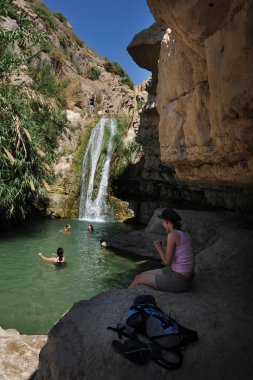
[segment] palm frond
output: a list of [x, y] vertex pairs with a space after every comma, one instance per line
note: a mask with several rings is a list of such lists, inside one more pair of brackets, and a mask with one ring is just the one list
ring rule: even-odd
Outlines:
[[4, 147], [3, 148], [4, 150], [6, 155], [7, 155], [8, 158], [10, 163], [12, 164], [10, 165], [13, 165], [15, 161], [15, 160], [11, 153]]
[[50, 192], [51, 190], [51, 188], [47, 182], [43, 179], [41, 181], [45, 189]]

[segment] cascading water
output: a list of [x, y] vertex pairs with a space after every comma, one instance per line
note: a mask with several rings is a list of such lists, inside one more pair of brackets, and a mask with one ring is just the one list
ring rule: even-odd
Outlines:
[[[102, 221], [106, 220], [108, 216], [107, 195], [107, 191], [108, 185], [110, 164], [113, 148], [113, 137], [116, 132], [116, 122], [114, 119], [102, 118], [94, 128], [91, 134], [88, 145], [84, 154], [82, 172], [80, 201], [79, 214], [79, 219], [83, 219], [97, 221]], [[107, 148], [106, 156], [100, 173], [100, 180], [96, 197], [94, 197], [94, 192], [95, 176], [97, 167], [103, 146], [105, 128], [108, 127], [110, 134], [109, 140], [106, 148]]]

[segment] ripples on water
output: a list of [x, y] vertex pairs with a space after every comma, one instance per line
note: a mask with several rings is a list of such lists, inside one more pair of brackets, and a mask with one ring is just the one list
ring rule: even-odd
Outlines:
[[[71, 220], [60, 220], [42, 220], [34, 222], [29, 226], [12, 233], [1, 236], [0, 241], [0, 326], [4, 328], [16, 328], [19, 332], [27, 334], [46, 334], [63, 313], [71, 307], [73, 303], [82, 299], [87, 299], [101, 292], [114, 288], [124, 288], [140, 269], [137, 261], [117, 255], [101, 247], [99, 242], [103, 237], [120, 232], [130, 230], [130, 226], [119, 223], [93, 223], [95, 233], [87, 233], [88, 222]], [[64, 268], [57, 268], [51, 263], [40, 259], [37, 254], [41, 252], [50, 258], [58, 247], [63, 247], [67, 263]], [[71, 222], [72, 228], [71, 233], [63, 233], [62, 230], [65, 224]]]

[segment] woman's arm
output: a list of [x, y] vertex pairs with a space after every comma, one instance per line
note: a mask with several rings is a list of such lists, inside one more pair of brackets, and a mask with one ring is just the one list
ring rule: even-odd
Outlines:
[[177, 242], [175, 233], [173, 232], [172, 232], [168, 234], [166, 249], [165, 251], [163, 250], [161, 242], [157, 243], [157, 242], [154, 243], [155, 247], [157, 250], [161, 258], [162, 262], [166, 265], [170, 265], [172, 261], [173, 257], [175, 253], [176, 245]]
[[56, 262], [58, 260], [55, 258], [51, 258], [45, 257], [42, 253], [38, 253], [39, 256], [44, 260], [52, 262]]

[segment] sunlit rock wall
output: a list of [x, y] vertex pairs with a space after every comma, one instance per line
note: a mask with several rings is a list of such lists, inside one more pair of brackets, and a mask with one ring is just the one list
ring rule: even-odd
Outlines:
[[[139, 174], [141, 187], [145, 181], [144, 201], [137, 199], [136, 209], [142, 208], [144, 203], [152, 205], [154, 201], [157, 207], [165, 202], [169, 204], [201, 208], [224, 208], [244, 211], [253, 209], [253, 141], [252, 136], [253, 98], [252, 87], [253, 81], [252, 68], [253, 56], [252, 52], [253, 28], [253, 2], [225, 0], [218, 1], [194, 0], [185, 1], [161, 0], [147, 0], [150, 9], [158, 23], [136, 35], [127, 49], [133, 58], [140, 66], [152, 71], [153, 83], [147, 90], [153, 97], [153, 113], [157, 112], [157, 126], [152, 125], [155, 118], [149, 119], [147, 106], [143, 108], [139, 131], [144, 146], [143, 171]], [[149, 169], [149, 177], [145, 169], [148, 161], [150, 166], [150, 153], [157, 142], [159, 138], [159, 163], [154, 159], [152, 168], [160, 168], [156, 174]], [[160, 175], [157, 191], [147, 191], [151, 182], [157, 180]], [[153, 60], [146, 58], [146, 54], [151, 55]], [[160, 49], [156, 48], [160, 38]], [[148, 128], [149, 140], [145, 136]], [[158, 24], [160, 24], [160, 33], [158, 33]]]
[[169, 27], [162, 41], [159, 62], [159, 79], [157, 91], [157, 106], [160, 116], [159, 132], [161, 149], [161, 161], [167, 163], [175, 165], [177, 177], [184, 180], [204, 181], [208, 183], [244, 186], [252, 186], [253, 171], [252, 142], [252, 86], [253, 82], [252, 67], [253, 56], [252, 52], [253, 32], [252, 22], [253, 10], [252, 1], [222, 1], [218, 2], [204, 1], [177, 2], [167, 1], [149, 0], [148, 3], [154, 16]]

